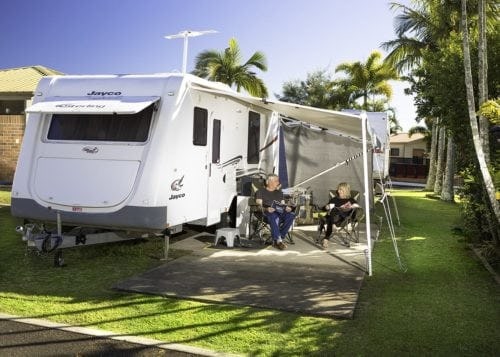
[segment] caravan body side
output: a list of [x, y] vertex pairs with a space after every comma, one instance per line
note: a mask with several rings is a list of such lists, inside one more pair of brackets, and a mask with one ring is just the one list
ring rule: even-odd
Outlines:
[[[262, 142], [271, 114], [262, 109], [256, 109], [227, 95], [217, 95], [194, 89], [192, 83], [205, 87], [215, 86], [220, 91], [230, 93], [230, 89], [189, 75], [162, 74], [158, 75], [67, 76], [43, 78], [39, 84], [33, 106], [29, 109], [25, 134], [12, 189], [12, 215], [31, 220], [55, 221], [58, 212], [64, 224], [135, 230], [157, 231], [184, 223], [213, 224], [220, 221], [221, 213], [227, 211], [235, 198], [237, 173], [246, 172], [260, 165], [265, 171], [273, 159], [262, 156], [249, 158], [248, 138]], [[117, 127], [103, 139], [96, 133], [103, 125], [102, 117]], [[257, 136], [249, 135], [249, 120], [259, 123]], [[124, 127], [124, 118], [134, 125], [132, 131]], [[80, 122], [89, 126], [83, 134]], [[259, 145], [250, 145], [258, 154]]]
[[390, 140], [390, 126], [389, 117], [387, 112], [367, 112], [368, 121], [373, 131], [372, 135], [377, 139], [377, 145], [374, 145], [373, 170], [374, 178], [385, 180], [389, 175]]
[[[372, 140], [373, 152], [373, 175], [374, 179], [381, 179], [383, 180], [389, 176], [390, 141], [390, 124], [388, 112], [366, 112]], [[351, 113], [357, 115], [361, 115], [361, 111], [352, 109], [347, 109], [342, 112]]]

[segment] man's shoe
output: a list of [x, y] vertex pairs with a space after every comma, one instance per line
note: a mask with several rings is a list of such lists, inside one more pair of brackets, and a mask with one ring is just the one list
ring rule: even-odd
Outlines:
[[327, 249], [329, 244], [329, 243], [328, 239], [323, 239], [322, 242], [322, 247], [323, 249]]
[[287, 248], [286, 244], [281, 241], [281, 242], [276, 243], [276, 247], [280, 250], [283, 250]]

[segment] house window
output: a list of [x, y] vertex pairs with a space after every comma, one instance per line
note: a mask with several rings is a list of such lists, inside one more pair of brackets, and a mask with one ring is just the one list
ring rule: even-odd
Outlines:
[[424, 149], [413, 149], [412, 158], [413, 163], [416, 164], [423, 164], [423, 162], [425, 151]]
[[65, 114], [53, 114], [51, 120], [48, 132], [47, 139], [52, 140], [85, 141], [132, 142], [145, 142], [148, 137], [152, 116], [154, 109], [154, 103], [140, 112], [135, 114], [81, 114], [77, 113]]
[[25, 101], [23, 100], [0, 100], [0, 115], [20, 115], [24, 114], [25, 106]]
[[199, 146], [206, 146], [207, 144], [208, 117], [208, 110], [203, 108], [196, 107], [194, 108], [193, 131], [193, 144]]
[[247, 163], [252, 164], [260, 163], [259, 162], [260, 138], [260, 114], [255, 112], [249, 111], [248, 132], [248, 138], [247, 159]]
[[390, 156], [397, 157], [401, 156], [400, 155], [400, 149], [398, 148], [391, 148], [390, 151]]

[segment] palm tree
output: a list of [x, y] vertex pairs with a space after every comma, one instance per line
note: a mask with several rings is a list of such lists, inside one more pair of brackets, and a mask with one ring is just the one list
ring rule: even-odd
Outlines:
[[[402, 11], [396, 18], [395, 27], [397, 39], [381, 43], [381, 47], [391, 52], [386, 57], [385, 61], [396, 68], [400, 74], [420, 64], [425, 51], [434, 51], [438, 49], [440, 41], [449, 37], [450, 32], [460, 32], [460, 15], [461, 11], [460, 2], [455, 0], [424, 0], [412, 2], [413, 8], [397, 3], [391, 3], [391, 9]], [[479, 26], [480, 37], [479, 48], [479, 61], [480, 65], [479, 80], [479, 92], [480, 104], [487, 99], [487, 90], [486, 85], [487, 81], [486, 40], [486, 28], [497, 26], [498, 8], [496, 1], [478, 0]], [[487, 120], [480, 116], [479, 132], [486, 161], [489, 163], [489, 124]]]
[[432, 123], [431, 134], [430, 154], [429, 157], [429, 170], [426, 184], [425, 189], [428, 191], [432, 191], [434, 187], [436, 179], [436, 169], [437, 163], [438, 147], [437, 149], [438, 143], [438, 134], [439, 120], [438, 118]]
[[349, 88], [351, 93], [350, 101], [353, 106], [357, 99], [362, 98], [362, 109], [369, 110], [369, 96], [373, 96], [372, 101], [375, 101], [375, 96], [383, 95], [386, 99], [390, 99], [392, 95], [392, 89], [388, 81], [394, 79], [398, 78], [396, 70], [382, 61], [382, 54], [377, 51], [373, 51], [369, 56], [366, 62], [341, 63], [336, 68], [336, 72], [345, 72], [347, 77], [337, 81], [338, 85], [344, 88]]
[[385, 60], [385, 62], [397, 69], [399, 73], [409, 70], [420, 64], [424, 53], [424, 51], [437, 49], [440, 40], [447, 37], [452, 30], [458, 30], [458, 15], [459, 9], [454, 0], [428, 0], [411, 3], [415, 8], [410, 7], [399, 3], [391, 3], [391, 9], [402, 12], [395, 18], [395, 30], [397, 37], [396, 39], [382, 43], [381, 47], [386, 50], [390, 51]]
[[214, 81], [222, 82], [232, 87], [235, 86], [238, 93], [242, 89], [246, 90], [250, 95], [260, 97], [267, 97], [268, 93], [267, 89], [262, 80], [256, 76], [252, 68], [256, 68], [262, 71], [267, 71], [266, 59], [264, 54], [259, 51], [255, 52], [246, 62], [242, 64], [241, 54], [239, 46], [235, 38], [229, 39], [229, 47], [223, 51], [209, 50], [203, 51], [197, 55], [195, 62], [195, 69], [191, 74]]
[[[478, 92], [479, 108], [487, 101], [488, 97], [487, 74], [487, 52], [486, 29], [486, 9], [485, 0], [479, 0], [478, 7], [478, 13], [479, 17], [478, 22], [479, 37], [478, 50], [478, 63], [479, 67], [478, 84]], [[480, 114], [479, 117], [479, 130], [486, 162], [488, 164], [490, 164], [489, 146], [489, 132], [490, 124], [487, 118]]]
[[446, 168], [444, 174], [442, 185], [441, 195], [441, 200], [449, 202], [454, 202], [454, 189], [453, 189], [455, 169], [455, 145], [453, 139], [449, 134], [446, 152], [447, 157], [446, 160]]
[[[391, 9], [401, 11], [396, 17], [395, 25], [396, 39], [382, 43], [381, 47], [391, 52], [385, 57], [385, 62], [397, 69], [400, 74], [408, 70], [414, 69], [420, 65], [426, 51], [438, 51], [440, 41], [447, 38], [451, 31], [459, 31], [459, 8], [457, 2], [453, 0], [426, 0], [413, 2], [411, 7], [397, 3], [391, 3]], [[437, 194], [441, 194], [442, 189], [449, 190], [449, 186], [442, 186], [443, 174], [445, 167], [451, 170], [455, 167], [453, 162], [443, 161], [454, 159], [453, 152], [444, 157], [445, 150], [444, 141], [446, 137], [445, 128], [438, 128], [436, 124], [432, 129], [431, 155], [426, 189], [433, 190]], [[447, 146], [454, 148], [453, 142]], [[439, 134], [440, 141], [437, 140]], [[448, 197], [447, 193], [443, 197]]]
[[445, 162], [446, 159], [445, 154], [445, 145], [447, 137], [446, 130], [443, 126], [438, 129], [439, 132], [438, 137], [437, 155], [436, 170], [435, 168], [436, 175], [434, 185], [434, 194], [439, 195], [441, 194], [443, 181], [443, 177], [445, 169], [445, 165], [448, 166]]
[[408, 130], [408, 136], [410, 137], [415, 134], [421, 134], [423, 135], [427, 145], [427, 149], [429, 149], [430, 144], [429, 143], [431, 139], [431, 132], [427, 127], [421, 126], [414, 126]]
[[463, 35], [463, 45], [464, 65], [466, 89], [469, 119], [473, 137], [473, 142], [484, 184], [491, 206], [496, 217], [497, 222], [500, 222], [500, 207], [496, 198], [496, 193], [492, 178], [488, 168], [484, 153], [477, 121], [476, 114], [475, 100], [474, 96], [471, 64], [469, 44], [469, 38], [467, 24], [467, 0], [461, 0], [462, 12], [461, 20]]
[[402, 130], [402, 128], [396, 116], [394, 108], [391, 107], [387, 109], [388, 115], [389, 125], [390, 131], [390, 135], [396, 134]]

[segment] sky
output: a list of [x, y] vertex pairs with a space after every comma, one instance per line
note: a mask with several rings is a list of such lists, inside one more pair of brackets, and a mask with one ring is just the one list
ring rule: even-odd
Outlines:
[[[183, 39], [168, 40], [163, 37], [185, 30], [216, 30], [217, 33], [189, 38], [187, 72], [193, 69], [195, 55], [206, 49], [223, 50], [233, 37], [238, 41], [245, 61], [256, 51], [262, 51], [267, 58], [268, 72], [258, 72], [271, 93], [281, 94], [283, 83], [294, 80], [305, 80], [308, 73], [325, 69], [334, 76], [335, 67], [342, 62], [366, 61], [371, 51], [378, 50], [385, 55], [379, 44], [396, 38], [393, 27], [395, 14], [386, 0], [118, 0], [17, 0], [3, 2], [0, 14], [0, 69], [41, 65], [69, 74], [107, 74], [180, 72], [182, 67]], [[416, 125], [413, 99], [402, 92], [408, 85], [402, 82], [392, 82], [394, 93], [391, 104], [404, 131]], [[408, 4], [410, 0], [398, 0], [403, 4]]]

